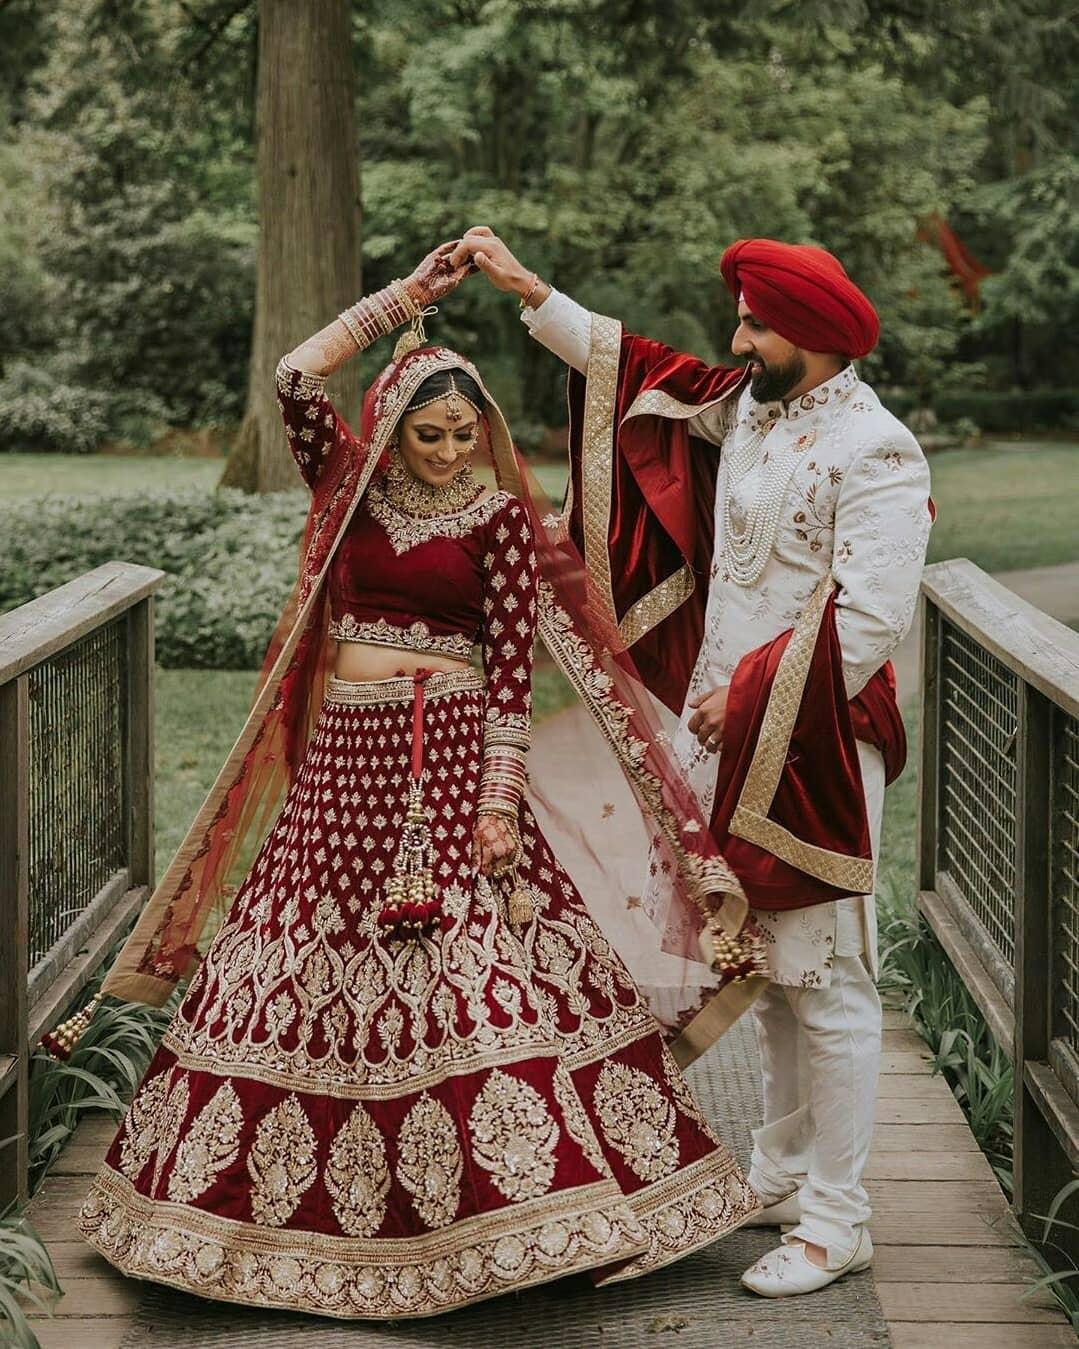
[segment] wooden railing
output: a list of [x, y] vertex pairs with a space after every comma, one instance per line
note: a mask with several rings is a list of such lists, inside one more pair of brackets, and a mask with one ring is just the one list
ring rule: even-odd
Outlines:
[[[1079, 1166], [1079, 635], [1033, 607], [964, 559], [929, 566], [923, 580], [919, 840], [919, 905], [1015, 1068], [1014, 1207], [1027, 1232], [1037, 1236], [1054, 1195]], [[1063, 1233], [1058, 1244], [1075, 1249], [1074, 1234]]]
[[146, 896], [154, 878], [153, 777], [153, 594], [165, 574], [142, 566], [113, 562], [102, 566], [0, 618], [0, 968], [0, 1207], [26, 1199], [29, 1048], [69, 1009]]

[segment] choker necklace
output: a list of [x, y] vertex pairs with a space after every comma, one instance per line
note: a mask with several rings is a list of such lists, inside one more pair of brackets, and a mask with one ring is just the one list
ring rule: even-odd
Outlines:
[[398, 451], [391, 452], [389, 467], [381, 484], [384, 497], [402, 513], [419, 518], [429, 518], [448, 515], [466, 508], [475, 502], [484, 489], [467, 462], [445, 485], [426, 483], [408, 469]]

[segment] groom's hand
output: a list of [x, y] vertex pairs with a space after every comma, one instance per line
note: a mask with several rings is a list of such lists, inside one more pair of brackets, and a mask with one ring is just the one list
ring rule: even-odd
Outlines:
[[501, 291], [514, 293], [524, 298], [533, 286], [535, 273], [525, 268], [505, 244], [488, 226], [475, 226], [466, 232], [450, 256], [450, 265], [458, 268], [471, 260], [494, 286]]
[[716, 752], [721, 748], [729, 686], [719, 686], [709, 692], [691, 700], [689, 705], [695, 709], [687, 724], [690, 732], [696, 736], [702, 747], [711, 752]]

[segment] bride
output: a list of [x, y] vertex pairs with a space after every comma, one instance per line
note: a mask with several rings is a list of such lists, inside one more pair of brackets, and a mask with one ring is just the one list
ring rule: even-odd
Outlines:
[[[759, 1207], [743, 1176], [700, 1114], [646, 999], [547, 843], [525, 796], [532, 652], [537, 626], [577, 662], [577, 684], [612, 725], [614, 701], [558, 607], [559, 576], [500, 413], [470, 361], [422, 342], [421, 310], [463, 279], [449, 267], [447, 246], [433, 252], [409, 278], [361, 301], [282, 359], [276, 377], [287, 438], [312, 498], [299, 581], [273, 641], [252, 715], [200, 814], [105, 983], [106, 994], [159, 1004], [189, 974], [191, 982], [88, 1194], [78, 1222], [86, 1240], [124, 1272], [218, 1299], [348, 1317], [426, 1316], [582, 1270], [600, 1284], [645, 1274], [724, 1235]], [[359, 431], [350, 430], [324, 392], [325, 377], [376, 339], [411, 320], [412, 332], [366, 394]], [[500, 487], [486, 487], [471, 462], [490, 452]], [[722, 862], [691, 858], [698, 881]], [[664, 813], [652, 774], [652, 812]], [[641, 787], [643, 754], [630, 755]]]

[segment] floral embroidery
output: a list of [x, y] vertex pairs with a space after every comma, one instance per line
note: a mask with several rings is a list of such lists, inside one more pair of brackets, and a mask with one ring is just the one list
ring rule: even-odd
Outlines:
[[125, 1118], [118, 1161], [121, 1171], [132, 1180], [136, 1178], [157, 1146], [161, 1107], [167, 1094], [170, 1072], [166, 1070], [147, 1081], [134, 1096]]
[[442, 515], [420, 517], [405, 513], [388, 496], [379, 479], [369, 486], [365, 500], [369, 514], [384, 530], [396, 554], [400, 555], [435, 538], [463, 538], [491, 520], [510, 498], [506, 492], [498, 491], [485, 496], [462, 510]]
[[473, 1107], [469, 1120], [473, 1154], [480, 1165], [491, 1174], [493, 1183], [504, 1196], [514, 1202], [544, 1195], [550, 1187], [555, 1171], [555, 1152], [560, 1132], [541, 1095], [529, 1083], [496, 1069], [491, 1072]]
[[179, 1202], [188, 1202], [208, 1189], [219, 1173], [236, 1160], [243, 1117], [239, 1098], [230, 1081], [226, 1080], [194, 1118], [178, 1148], [175, 1161], [168, 1180], [167, 1192], [170, 1199]]
[[382, 617], [374, 621], [358, 620], [349, 612], [329, 624], [329, 637], [340, 641], [363, 642], [444, 655], [463, 660], [471, 659], [474, 642], [472, 636], [461, 633], [435, 635], [424, 621], [418, 619], [407, 626], [395, 624]]
[[553, 1082], [555, 1098], [561, 1110], [567, 1133], [580, 1147], [586, 1158], [594, 1168], [604, 1174], [610, 1174], [594, 1130], [585, 1111], [570, 1074], [561, 1062], [556, 1065]]
[[287, 1222], [316, 1177], [316, 1141], [314, 1131], [297, 1097], [293, 1094], [287, 1097], [259, 1122], [246, 1164], [252, 1181], [251, 1198], [252, 1216], [256, 1222], [277, 1228]]
[[174, 1081], [167, 1098], [161, 1108], [161, 1127], [153, 1180], [153, 1188], [156, 1192], [164, 1166], [176, 1145], [188, 1111], [190, 1093], [188, 1075], [180, 1072]]
[[386, 1198], [391, 1184], [382, 1135], [363, 1105], [356, 1105], [334, 1140], [323, 1178], [341, 1229], [352, 1236], [372, 1236], [382, 1224], [386, 1211]]
[[594, 1108], [607, 1141], [623, 1156], [627, 1164], [642, 1181], [651, 1181], [670, 1174], [678, 1165], [679, 1155], [675, 1110], [645, 1072], [608, 1059], [603, 1066], [594, 1090]]
[[417, 1213], [428, 1228], [442, 1228], [453, 1222], [460, 1204], [460, 1183], [463, 1166], [463, 1157], [455, 1124], [447, 1109], [437, 1100], [424, 1093], [407, 1114], [398, 1135], [399, 1158], [396, 1172], [402, 1185], [412, 1196]]

